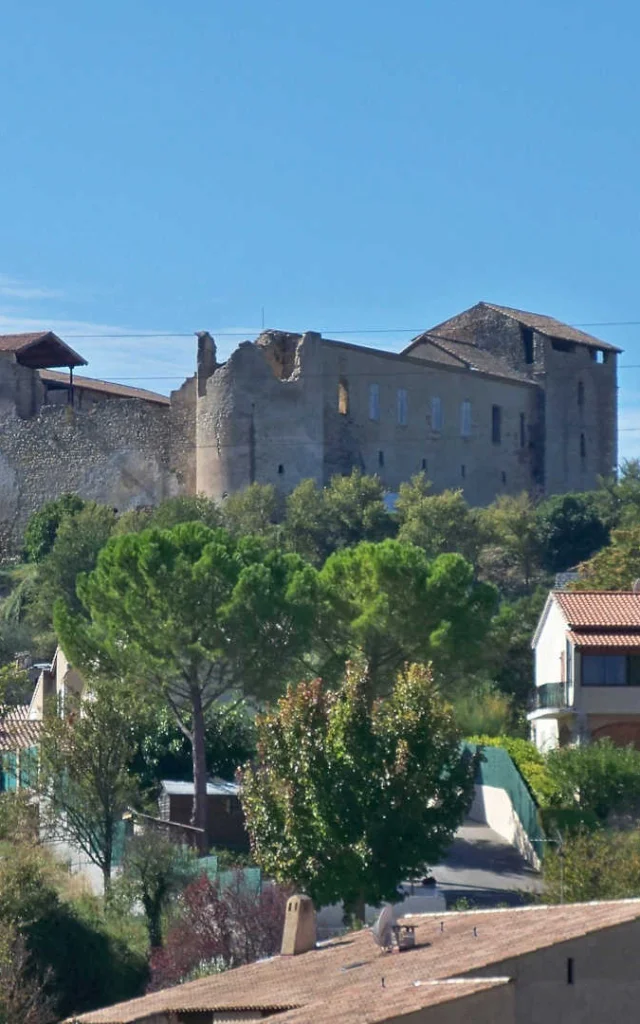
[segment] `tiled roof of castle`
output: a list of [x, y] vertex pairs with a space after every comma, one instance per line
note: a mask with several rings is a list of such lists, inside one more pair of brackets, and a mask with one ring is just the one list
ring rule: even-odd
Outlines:
[[620, 629], [632, 627], [640, 630], [640, 595], [630, 591], [611, 592], [601, 591], [587, 591], [579, 592], [555, 591], [554, 596], [568, 624], [574, 629], [578, 630], [611, 627]]
[[414, 347], [422, 343], [430, 343], [432, 347], [428, 358], [438, 361], [438, 350], [460, 362], [467, 368], [496, 376], [531, 384], [531, 380], [527, 375], [512, 368], [498, 356], [470, 342], [450, 338], [432, 331], [426, 331], [411, 342], [403, 353], [409, 355]]
[[[413, 1000], [417, 982], [441, 980], [480, 970], [550, 946], [640, 918], [640, 900], [622, 900], [597, 903], [530, 907], [508, 910], [420, 915], [403, 919], [416, 927], [416, 948], [400, 955], [382, 956], [368, 929], [343, 936], [300, 956], [272, 958], [86, 1014], [71, 1019], [86, 1024], [128, 1024], [146, 1019], [153, 1014], [194, 1012], [229, 1013], [290, 1010], [281, 1020], [290, 1024], [301, 1024], [309, 1019], [339, 1021], [343, 1024], [358, 1024], [363, 1019], [361, 998], [374, 991], [381, 1011], [372, 1020], [383, 1021], [396, 1015], [396, 1004], [418, 1009]], [[383, 973], [388, 991], [381, 989], [380, 978]]]
[[[76, 388], [108, 394], [117, 397], [139, 399], [164, 405], [170, 405], [170, 399], [166, 396], [149, 390], [131, 387], [124, 385], [87, 377], [74, 375], [73, 383]], [[48, 370], [40, 370], [40, 375], [43, 380], [68, 384], [70, 379], [67, 373]]]
[[552, 317], [533, 313], [491, 303], [483, 302], [479, 304], [488, 307], [498, 312], [510, 317], [544, 335], [614, 352], [622, 351], [611, 344], [602, 341], [576, 328], [559, 321]]
[[51, 363], [48, 365], [86, 365], [87, 361], [63, 341], [53, 331], [42, 331], [13, 334], [0, 335], [0, 352], [12, 352], [17, 355], [26, 353], [33, 347], [41, 345], [49, 345], [52, 351], [58, 351], [60, 361]]

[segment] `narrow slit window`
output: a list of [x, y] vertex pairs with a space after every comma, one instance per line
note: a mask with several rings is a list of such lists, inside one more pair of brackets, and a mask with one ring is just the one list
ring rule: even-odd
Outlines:
[[533, 329], [529, 327], [521, 326], [521, 332], [523, 347], [524, 362], [527, 364], [532, 364], [534, 360]]
[[466, 400], [461, 403], [461, 420], [460, 429], [462, 437], [469, 437], [471, 434], [471, 401]]
[[501, 444], [501, 415], [502, 411], [500, 405], [492, 405], [492, 443], [497, 444]]
[[586, 459], [586, 441], [585, 434], [581, 432], [580, 437], [580, 455], [582, 459]]
[[423, 471], [427, 471], [428, 466], [426, 457], [421, 460], [421, 467]]
[[283, 475], [284, 473], [284, 466], [283, 464], [279, 464], [278, 467], [278, 473], [279, 475]]
[[578, 407], [582, 408], [584, 405], [585, 396], [584, 385], [582, 381], [578, 382], [577, 395], [577, 401]]
[[369, 385], [369, 419], [373, 421], [378, 421], [380, 417], [379, 392], [379, 383], [373, 383]]
[[520, 417], [520, 447], [524, 448], [526, 444], [526, 427], [525, 414], [521, 412]]
[[348, 382], [343, 378], [341, 378], [338, 385], [338, 410], [341, 415], [348, 415], [349, 411], [349, 395]]
[[378, 466], [383, 468], [384, 464], [384, 453], [381, 449], [378, 452]]
[[567, 985], [574, 985], [574, 960], [572, 957], [568, 957], [566, 965], [567, 967]]
[[431, 427], [434, 432], [441, 432], [443, 425], [443, 415], [441, 398], [435, 395], [431, 400]]
[[466, 476], [466, 468], [464, 464], [462, 464], [461, 467], [461, 477], [464, 479]]
[[406, 389], [400, 388], [397, 392], [397, 423], [402, 426], [407, 426], [408, 422], [408, 394]]

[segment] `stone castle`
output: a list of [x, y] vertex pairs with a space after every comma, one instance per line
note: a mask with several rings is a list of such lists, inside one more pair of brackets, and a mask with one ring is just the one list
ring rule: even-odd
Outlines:
[[265, 331], [253, 342], [242, 342], [225, 363], [217, 363], [215, 342], [206, 331], [198, 335], [197, 372], [169, 396], [75, 375], [86, 361], [52, 332], [0, 336], [0, 549], [15, 549], [29, 516], [45, 501], [69, 491], [122, 509], [153, 504], [172, 495], [202, 493], [218, 500], [256, 481], [288, 491], [310, 476], [322, 483], [355, 467], [380, 478], [390, 492], [422, 470], [437, 489], [462, 488], [470, 504], [485, 505], [501, 494], [531, 493], [537, 496], [594, 488], [599, 477], [614, 473], [617, 459], [617, 357], [619, 349], [552, 318], [482, 302], [416, 337], [400, 354], [324, 338], [320, 334]]

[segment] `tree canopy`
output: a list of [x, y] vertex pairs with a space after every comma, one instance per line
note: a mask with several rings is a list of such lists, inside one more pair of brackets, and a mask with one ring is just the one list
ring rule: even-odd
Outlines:
[[388, 697], [371, 702], [367, 676], [357, 665], [349, 665], [339, 688], [331, 692], [318, 680], [290, 687], [274, 709], [258, 720], [258, 757], [243, 774], [243, 803], [255, 858], [263, 869], [279, 881], [301, 887], [319, 906], [343, 900], [347, 911], [362, 913], [363, 904], [395, 899], [398, 883], [430, 864], [437, 863], [466, 811], [473, 789], [473, 768], [461, 752], [452, 716], [440, 697], [426, 668], [413, 665], [400, 673]]

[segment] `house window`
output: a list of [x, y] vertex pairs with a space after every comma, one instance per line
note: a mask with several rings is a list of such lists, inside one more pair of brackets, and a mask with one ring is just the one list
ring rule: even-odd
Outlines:
[[397, 390], [397, 423], [402, 426], [407, 426], [408, 422], [408, 394], [406, 389], [402, 388]]
[[349, 409], [349, 393], [347, 381], [343, 378], [341, 378], [338, 385], [338, 410], [341, 415], [348, 415]]
[[526, 364], [532, 364], [534, 360], [533, 335], [533, 329], [529, 327], [521, 326], [521, 334], [523, 346], [524, 360]]
[[622, 686], [627, 685], [627, 657], [623, 655], [599, 655], [583, 653], [582, 658], [582, 686]]
[[369, 419], [373, 421], [378, 421], [380, 417], [379, 404], [379, 383], [373, 383], [369, 385]]
[[582, 381], [578, 382], [577, 395], [577, 403], [580, 408], [584, 407], [584, 385]]
[[384, 453], [381, 449], [378, 452], [378, 466], [383, 468], [384, 464]]
[[461, 421], [460, 426], [461, 436], [465, 437], [469, 437], [471, 433], [471, 405], [470, 401], [466, 400], [461, 403]]
[[519, 425], [520, 423], [520, 447], [524, 449], [526, 442], [526, 427], [525, 414], [520, 412]]
[[501, 444], [501, 407], [498, 405], [492, 405], [492, 443], [497, 444]]
[[586, 459], [586, 441], [585, 434], [581, 432], [580, 437], [580, 455], [582, 459]]
[[575, 352], [575, 343], [564, 339], [556, 338], [552, 338], [551, 341], [552, 348], [557, 351], [567, 352]]
[[431, 427], [434, 432], [441, 432], [443, 425], [443, 415], [441, 398], [435, 395], [431, 400]]
[[605, 361], [605, 354], [604, 350], [596, 349], [591, 349], [591, 357], [593, 361], [599, 364], [603, 364]]

